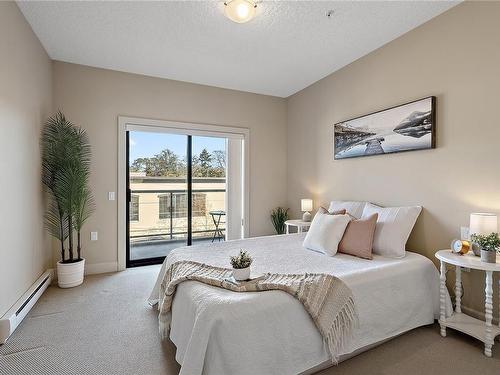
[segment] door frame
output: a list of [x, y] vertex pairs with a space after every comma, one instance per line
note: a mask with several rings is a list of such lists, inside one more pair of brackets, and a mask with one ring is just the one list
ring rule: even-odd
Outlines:
[[118, 188], [117, 195], [117, 245], [118, 271], [125, 270], [127, 265], [127, 225], [126, 214], [127, 210], [126, 206], [127, 202], [127, 154], [128, 150], [127, 143], [127, 131], [134, 130], [139, 131], [164, 132], [196, 136], [218, 136], [228, 138], [235, 138], [243, 140], [243, 211], [242, 222], [244, 238], [248, 237], [250, 232], [249, 223], [249, 155], [250, 130], [246, 128], [208, 124], [194, 123], [123, 116], [118, 116], [118, 163], [117, 184]]

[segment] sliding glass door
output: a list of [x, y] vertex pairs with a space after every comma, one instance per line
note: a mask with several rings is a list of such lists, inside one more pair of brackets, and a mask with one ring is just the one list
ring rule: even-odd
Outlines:
[[226, 184], [226, 138], [212, 137], [192, 136], [192, 215], [191, 219], [192, 227], [192, 243], [197, 244], [206, 242], [221, 241], [225, 239], [226, 219], [226, 199], [227, 195]]
[[172, 249], [183, 246], [224, 240], [226, 236], [227, 198], [226, 180], [227, 170], [227, 139], [222, 137], [200, 136], [162, 132], [140, 131], [127, 131], [127, 267], [160, 263]]

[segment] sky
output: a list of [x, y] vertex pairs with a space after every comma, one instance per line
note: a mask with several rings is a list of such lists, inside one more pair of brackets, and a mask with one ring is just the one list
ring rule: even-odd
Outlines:
[[[186, 152], [187, 136], [174, 134], [130, 131], [130, 155], [129, 159], [131, 164], [136, 159], [142, 157], [151, 157], [159, 153], [163, 150], [168, 148], [176, 154], [182, 159], [185, 159]], [[210, 152], [217, 150], [225, 150], [225, 138], [193, 136], [192, 141], [193, 155], [199, 154], [205, 148]]]

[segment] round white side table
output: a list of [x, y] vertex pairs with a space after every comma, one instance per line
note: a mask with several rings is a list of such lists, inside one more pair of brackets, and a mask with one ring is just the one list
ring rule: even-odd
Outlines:
[[[500, 256], [497, 254], [497, 263], [489, 263], [483, 262], [471, 252], [464, 255], [455, 254], [450, 250], [440, 250], [434, 254], [440, 261], [440, 316], [439, 321], [441, 328], [441, 335], [445, 337], [447, 327], [460, 331], [481, 340], [485, 345], [484, 353], [487, 357], [491, 357], [495, 337], [500, 334], [500, 321], [498, 327], [492, 325], [493, 311], [493, 272], [500, 272]], [[485, 321], [480, 320], [464, 314], [461, 310], [462, 284], [461, 279], [461, 267], [471, 269], [480, 270], [485, 272]], [[456, 266], [456, 279], [455, 286], [456, 304], [455, 311], [450, 317], [446, 318], [446, 310], [445, 306], [446, 298], [446, 264], [450, 264]], [[500, 281], [499, 283], [499, 297], [500, 295]]]
[[290, 234], [289, 229], [290, 226], [295, 227], [297, 227], [297, 231], [298, 233], [302, 233], [304, 231], [303, 229], [309, 228], [311, 224], [311, 222], [307, 222], [300, 220], [287, 220], [286, 222], [285, 220], [286, 230], [286, 234]]

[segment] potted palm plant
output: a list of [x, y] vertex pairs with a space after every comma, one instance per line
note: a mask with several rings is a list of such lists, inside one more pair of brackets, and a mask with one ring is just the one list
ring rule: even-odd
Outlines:
[[473, 243], [478, 245], [481, 250], [481, 261], [489, 263], [496, 263], [496, 254], [497, 250], [500, 246], [500, 239], [498, 233], [492, 233], [488, 235], [475, 234], [471, 235], [471, 240]]
[[288, 219], [288, 214], [289, 208], [277, 207], [271, 211], [271, 219], [274, 227], [277, 234], [284, 234], [286, 229], [285, 227], [285, 223]]
[[[93, 212], [94, 204], [92, 193], [88, 183], [90, 172], [91, 151], [89, 139], [85, 131], [68, 121], [60, 111], [56, 115], [48, 119], [43, 130], [41, 141], [42, 159], [42, 182], [46, 189], [48, 200], [47, 209], [44, 217], [46, 228], [51, 235], [59, 240], [61, 260], [57, 264], [58, 285], [62, 288], [75, 287], [83, 282], [85, 260], [81, 253], [81, 232], [83, 225]], [[76, 247], [74, 239], [76, 233]]]

